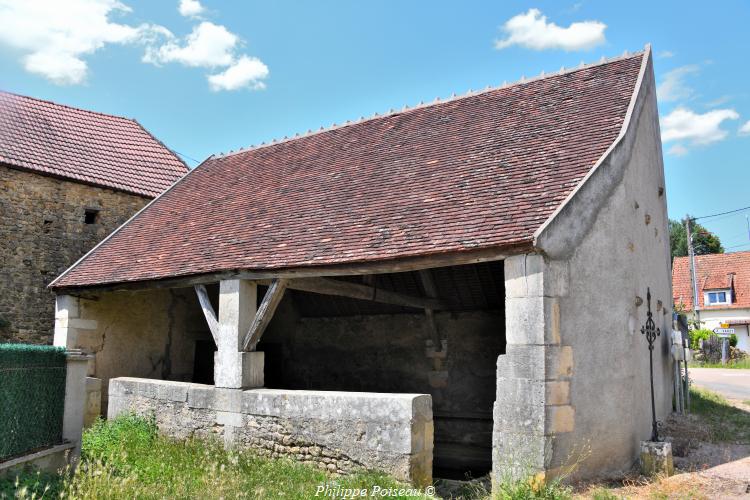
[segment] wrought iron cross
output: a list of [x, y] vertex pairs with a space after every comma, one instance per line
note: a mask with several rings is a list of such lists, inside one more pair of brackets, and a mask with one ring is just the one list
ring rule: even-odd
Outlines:
[[650, 360], [650, 374], [651, 394], [652, 416], [652, 430], [651, 441], [659, 441], [655, 409], [654, 385], [653, 368], [653, 350], [656, 337], [660, 336], [660, 329], [656, 327], [654, 321], [650, 303], [651, 301], [650, 286], [647, 290], [647, 320], [645, 325], [641, 329], [641, 333], [645, 335], [648, 343]]

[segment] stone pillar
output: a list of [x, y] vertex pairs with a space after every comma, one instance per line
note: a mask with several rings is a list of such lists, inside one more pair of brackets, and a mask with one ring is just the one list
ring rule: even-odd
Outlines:
[[220, 284], [220, 292], [218, 318], [219, 325], [217, 346], [218, 350], [215, 354], [214, 378], [216, 387], [242, 389], [263, 387], [264, 359], [262, 352], [242, 352], [241, 344], [253, 321], [257, 308], [257, 285], [250, 281], [233, 279], [235, 280], [222, 280]]
[[[84, 352], [91, 353], [92, 335], [97, 331], [97, 320], [82, 319], [80, 298], [69, 295], [57, 295], [56, 300], [55, 323], [53, 345], [72, 350], [82, 349]], [[88, 356], [87, 374], [93, 376], [95, 371], [95, 356]]]
[[53, 345], [69, 349], [75, 349], [77, 346], [78, 331], [74, 324], [74, 320], [79, 319], [79, 298], [69, 295], [58, 295], [56, 298], [56, 304], [54, 334]]
[[550, 471], [551, 465], [553, 436], [573, 430], [575, 412], [570, 404], [569, 381], [573, 369], [572, 348], [562, 345], [560, 333], [560, 299], [568, 294], [568, 262], [545, 260], [541, 255], [529, 254], [510, 257], [504, 261], [506, 298], [506, 354], [499, 356], [497, 364], [497, 396], [494, 409], [492, 484]]
[[86, 407], [86, 374], [88, 361], [93, 356], [74, 351], [67, 352], [65, 398], [64, 403], [63, 426], [62, 435], [63, 439], [76, 444], [72, 452], [72, 463], [75, 463], [80, 455], [82, 434]]

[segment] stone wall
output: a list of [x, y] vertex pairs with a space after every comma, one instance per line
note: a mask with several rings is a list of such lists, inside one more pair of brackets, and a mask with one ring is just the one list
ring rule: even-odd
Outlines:
[[640, 441], [650, 438], [651, 412], [648, 344], [640, 329], [647, 319], [647, 292], [650, 288], [653, 319], [661, 333], [654, 346], [654, 383], [657, 419], [662, 420], [670, 414], [672, 401], [671, 318], [672, 300], [667, 206], [653, 71], [649, 59], [627, 132], [558, 214], [537, 236], [538, 254], [515, 256], [505, 260], [508, 353], [499, 358], [494, 442], [495, 452], [493, 481], [501, 481], [505, 475], [540, 471], [571, 474], [577, 478], [617, 476], [630, 469], [638, 458]]
[[[148, 198], [40, 175], [0, 165], [0, 317], [7, 325], [0, 328], [0, 341], [51, 343], [55, 301], [54, 293], [45, 288], [51, 281], [147, 203]], [[99, 209], [95, 224], [84, 224], [85, 209]]]
[[333, 473], [343, 474], [359, 469], [381, 470], [397, 478], [421, 486], [430, 485], [432, 480], [432, 439], [433, 435], [432, 404], [430, 396], [422, 394], [388, 394], [256, 389], [248, 390], [215, 388], [207, 385], [129, 378], [116, 378], [109, 382], [109, 418], [128, 412], [155, 416], [161, 432], [179, 439], [192, 437], [219, 438], [228, 446], [253, 448], [261, 454], [273, 457], [286, 456], [314, 465]]

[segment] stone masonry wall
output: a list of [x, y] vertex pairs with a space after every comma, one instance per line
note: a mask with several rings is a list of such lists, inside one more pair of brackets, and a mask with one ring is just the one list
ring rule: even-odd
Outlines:
[[[55, 295], [45, 287], [57, 276], [146, 204], [150, 199], [139, 196], [40, 175], [10, 168], [0, 165], [0, 319], [0, 341], [14, 341], [38, 343], [51, 343], [54, 323]], [[95, 224], [84, 224], [85, 209], [99, 209]]]
[[193, 437], [222, 439], [227, 447], [254, 448], [259, 454], [273, 457], [286, 456], [318, 467], [333, 473], [344, 474], [359, 469], [373, 469], [383, 471], [397, 478], [424, 487], [432, 483], [433, 424], [431, 396], [424, 394], [395, 394], [281, 390], [273, 389], [222, 389], [207, 385], [133, 378], [110, 379], [108, 418], [127, 412], [155, 416], [160, 431], [179, 440]]

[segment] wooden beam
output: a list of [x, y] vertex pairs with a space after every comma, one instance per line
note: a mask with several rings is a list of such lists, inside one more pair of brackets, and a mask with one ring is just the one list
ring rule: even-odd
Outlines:
[[327, 295], [339, 296], [394, 305], [423, 309], [428, 307], [432, 309], [447, 309], [448, 305], [440, 300], [424, 297], [414, 296], [357, 283], [326, 278], [302, 278], [290, 280], [288, 285], [290, 289]]
[[[433, 344], [433, 348], [436, 352], [440, 352], [442, 349], [442, 343], [440, 338], [439, 331], [434, 316], [434, 308], [425, 307], [424, 309]], [[419, 275], [424, 289], [427, 296], [435, 299], [438, 297], [437, 288], [430, 270], [429, 269], [419, 270]]]
[[243, 340], [242, 351], [254, 351], [257, 344], [271, 320], [288, 284], [288, 280], [282, 278], [273, 280], [265, 294], [261, 304], [257, 311], [249, 330]]
[[195, 285], [194, 287], [200, 304], [207, 322], [214, 341], [218, 344], [218, 330], [219, 326], [216, 314], [208, 296], [205, 286], [201, 284], [202, 285]]
[[116, 283], [109, 283], [80, 287], [53, 287], [59, 293], [73, 294], [77, 291], [107, 291], [189, 287], [199, 284], [215, 283], [225, 279], [265, 280], [279, 278], [331, 277], [335, 276], [377, 274], [413, 271], [430, 268], [472, 264], [501, 260], [513, 255], [530, 252], [534, 250], [530, 243], [507, 247], [483, 249], [454, 253], [445, 253], [423, 256], [384, 260], [365, 263], [342, 264], [268, 270], [228, 270], [209, 273], [151, 280]]

